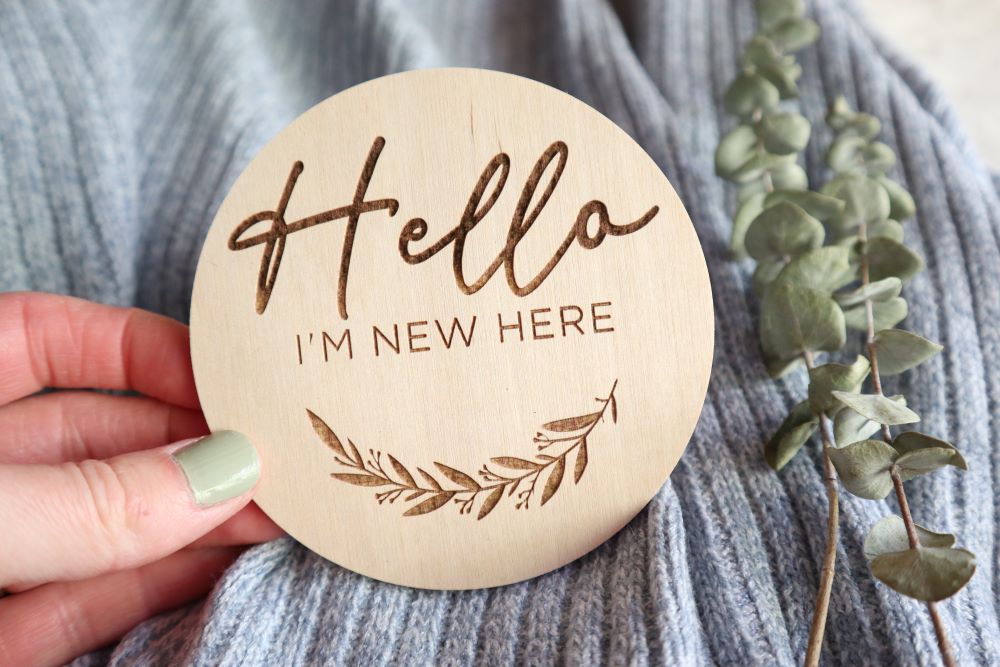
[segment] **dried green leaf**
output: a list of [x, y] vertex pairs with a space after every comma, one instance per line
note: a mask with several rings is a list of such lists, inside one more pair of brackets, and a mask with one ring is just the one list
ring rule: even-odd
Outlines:
[[[878, 330], [892, 328], [906, 317], [908, 313], [908, 307], [906, 301], [901, 297], [894, 297], [879, 303], [873, 303], [873, 329]], [[847, 327], [860, 331], [867, 331], [867, 316], [864, 304], [843, 310]]]
[[859, 390], [862, 382], [868, 375], [870, 368], [868, 359], [859, 355], [853, 363], [849, 365], [834, 363], [829, 363], [815, 367], [809, 370], [808, 402], [813, 413], [830, 413], [842, 407], [841, 402], [833, 395], [834, 391], [855, 393]]
[[755, 218], [746, 233], [745, 243], [748, 254], [756, 260], [777, 259], [797, 255], [820, 246], [823, 241], [825, 232], [822, 224], [798, 206], [789, 202], [783, 202], [766, 209]]
[[837, 198], [811, 191], [795, 190], [776, 190], [766, 195], [763, 201], [762, 208], [767, 208], [782, 202], [790, 202], [800, 207], [813, 217], [821, 221], [825, 221], [843, 213], [845, 206], [844, 202]]
[[756, 127], [756, 132], [763, 144], [764, 149], [770, 153], [784, 155], [801, 151], [808, 144], [811, 128], [809, 121], [803, 115], [793, 112], [772, 112], [763, 116]]
[[963, 588], [973, 575], [976, 567], [974, 555], [963, 549], [928, 547], [884, 554], [873, 559], [870, 564], [872, 573], [881, 581], [898, 593], [923, 601], [939, 601], [949, 597]]
[[834, 436], [836, 442], [846, 444], [867, 439], [880, 430], [881, 426], [876, 422], [870, 420], [851, 409], [845, 407], [836, 413], [834, 420]]
[[794, 61], [793, 57], [782, 55], [778, 50], [776, 45], [769, 39], [763, 35], [757, 34], [748, 42], [744, 48], [742, 65], [758, 69], [765, 65], [785, 63], [787, 59]]
[[783, 259], [776, 259], [772, 260], [763, 260], [758, 263], [754, 271], [752, 278], [752, 285], [755, 293], [759, 296], [763, 297], [767, 290], [788, 263]]
[[805, 361], [799, 356], [795, 357], [769, 359], [765, 357], [767, 371], [770, 377], [774, 379], [778, 379], [793, 370], [803, 365]]
[[799, 92], [797, 81], [801, 76], [803, 68], [792, 58], [790, 62], [776, 62], [757, 64], [756, 69], [757, 73], [763, 76], [777, 88], [781, 100], [798, 98]]
[[875, 180], [886, 189], [890, 202], [890, 217], [896, 220], [905, 220], [911, 217], [915, 214], [916, 208], [914, 200], [911, 194], [901, 185], [883, 175], [879, 175]]
[[836, 294], [835, 298], [842, 307], [846, 308], [860, 304], [867, 300], [874, 302], [884, 302], [899, 295], [902, 288], [902, 281], [894, 276], [870, 283], [849, 292]]
[[829, 106], [826, 116], [826, 122], [834, 132], [842, 132], [855, 114], [847, 102], [843, 95], [838, 95]]
[[789, 359], [808, 351], [833, 351], [843, 346], [846, 338], [843, 313], [831, 297], [819, 291], [776, 281], [768, 290], [762, 302], [760, 331], [763, 352], [767, 360]]
[[874, 138], [881, 132], [881, 123], [879, 119], [871, 114], [863, 113], [854, 113], [845, 119], [837, 133], [838, 136], [857, 136], [869, 141]]
[[801, 49], [813, 43], [819, 38], [820, 32], [819, 25], [810, 19], [790, 18], [769, 29], [763, 31], [782, 51], [793, 52]]
[[914, 478], [934, 471], [950, 464], [955, 450], [950, 448], [934, 447], [928, 447], [901, 454], [895, 464], [902, 481], [907, 481]]
[[[873, 526], [865, 540], [863, 548], [864, 555], [869, 561], [883, 554], [904, 551], [910, 549], [909, 539], [903, 519], [896, 515], [889, 515], [882, 519]], [[918, 524], [914, 524], [920, 547], [951, 548], [955, 543], [955, 536], [947, 533], [940, 533], [932, 531]]]
[[715, 166], [716, 174], [724, 178], [730, 178], [753, 157], [757, 154], [757, 146], [758, 138], [754, 128], [748, 125], [739, 125], [732, 130], [725, 134], [720, 141], [715, 153]]
[[816, 430], [818, 426], [817, 418], [812, 413], [807, 402], [803, 401], [793, 407], [791, 411], [765, 446], [765, 457], [769, 465], [776, 470], [781, 470], [798, 452]]
[[877, 332], [873, 341], [877, 356], [880, 375], [892, 375], [901, 373], [914, 367], [928, 360], [943, 349], [941, 345], [907, 331], [895, 329], [886, 329]]
[[782, 169], [787, 165], [793, 163], [796, 158], [795, 154], [781, 155], [758, 151], [744, 164], [740, 167], [728, 178], [735, 183], [745, 183], [757, 181], [763, 178], [765, 172], [770, 173]]
[[854, 272], [848, 261], [849, 253], [846, 248], [835, 246], [821, 246], [793, 258], [779, 273], [775, 280], [815, 289], [829, 294], [855, 279]]
[[930, 448], [951, 450], [952, 454], [947, 463], [963, 470], [968, 470], [967, 464], [961, 453], [949, 442], [915, 431], [909, 431], [897, 435], [893, 440], [892, 446], [902, 455]]
[[915, 412], [883, 395], [861, 394], [834, 390], [833, 394], [835, 398], [848, 407], [869, 419], [885, 425], [898, 425], [918, 422], [920, 418]]
[[907, 247], [896, 241], [885, 237], [879, 237], [870, 240], [866, 245], [864, 253], [868, 259], [870, 280], [875, 281], [892, 276], [898, 277], [904, 282], [924, 268], [924, 264], [922, 259]]
[[779, 91], [773, 84], [760, 74], [743, 72], [733, 81], [725, 92], [723, 101], [726, 111], [737, 116], [750, 116], [756, 109], [767, 110], [776, 107], [780, 99]]
[[898, 221], [891, 219], [881, 220], [867, 225], [866, 235], [869, 240], [879, 237], [884, 237], [902, 244], [904, 233], [902, 225]]
[[877, 500], [885, 498], [893, 488], [890, 469], [898, 454], [892, 447], [879, 440], [865, 440], [838, 448], [829, 448], [828, 454], [845, 488], [854, 495], [863, 498]]
[[853, 229], [864, 222], [873, 223], [888, 218], [890, 209], [889, 197], [885, 189], [874, 180], [858, 174], [844, 174], [836, 177], [822, 187], [821, 193], [840, 199], [845, 202], [844, 213], [836, 218], [836, 226], [841, 229]]
[[808, 190], [808, 177], [805, 171], [800, 165], [792, 163], [782, 163], [768, 170], [771, 178], [773, 190]]
[[766, 196], [766, 193], [758, 193], [748, 198], [740, 204], [734, 217], [730, 245], [731, 254], [735, 260], [746, 257], [745, 240], [746, 232], [752, 222], [763, 209]]

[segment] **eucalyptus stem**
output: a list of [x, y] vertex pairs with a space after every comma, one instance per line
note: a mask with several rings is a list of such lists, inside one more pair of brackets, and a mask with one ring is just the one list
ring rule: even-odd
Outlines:
[[[820, 434], [822, 442], [824, 481], [828, 502], [826, 542], [819, 583], [804, 663], [807, 667], [814, 667], [818, 665], [821, 654], [835, 571], [836, 549], [839, 538], [839, 495], [836, 473], [829, 455], [829, 449], [834, 446], [831, 437], [832, 428], [828, 416], [823, 411], [820, 415]], [[814, 368], [813, 356], [811, 352], [805, 351], [802, 356], [806, 366], [810, 370]]]
[[[866, 297], [864, 301], [866, 320], [865, 348], [868, 356], [873, 390], [876, 395], [884, 396], [878, 362], [877, 346], [875, 340], [874, 306], [871, 298]], [[915, 523], [912, 516], [902, 480], [898, 472], [894, 468], [890, 474], [911, 550], [921, 547]], [[957, 663], [941, 617], [934, 601], [927, 601], [926, 605], [931, 618], [943, 664], [947, 667], [955, 667]], [[866, 290], [870, 283], [870, 269], [868, 256], [863, 254], [860, 265], [860, 277], [862, 288]], [[893, 439], [890, 427], [882, 423], [880, 430], [883, 440], [892, 447]], [[859, 239], [862, 243], [867, 242], [867, 223], [863, 221], [859, 228]]]

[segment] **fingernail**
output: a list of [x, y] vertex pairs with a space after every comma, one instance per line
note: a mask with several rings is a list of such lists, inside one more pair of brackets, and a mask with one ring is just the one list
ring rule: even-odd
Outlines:
[[172, 457], [184, 472], [196, 502], [201, 506], [210, 506], [241, 495], [253, 487], [259, 478], [260, 466], [256, 450], [246, 437], [236, 431], [219, 431], [203, 438], [174, 452]]

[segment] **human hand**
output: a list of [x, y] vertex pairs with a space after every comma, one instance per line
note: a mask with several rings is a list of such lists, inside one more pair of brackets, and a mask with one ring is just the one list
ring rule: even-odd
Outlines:
[[[203, 596], [245, 545], [278, 537], [281, 532], [250, 500], [259, 475], [259, 463], [253, 446], [241, 435], [226, 431], [193, 441], [209, 432], [199, 407], [190, 363], [187, 327], [173, 320], [140, 310], [115, 308], [66, 297], [33, 293], [0, 293], [0, 588], [9, 594], [0, 599], [0, 665], [56, 664], [111, 642], [146, 618]], [[143, 396], [114, 396], [88, 391], [64, 391], [33, 395], [45, 387], [134, 390]]]

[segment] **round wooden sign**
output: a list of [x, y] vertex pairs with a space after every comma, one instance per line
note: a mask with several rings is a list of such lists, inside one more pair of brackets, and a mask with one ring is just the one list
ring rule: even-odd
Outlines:
[[656, 164], [623, 131], [594, 110], [562, 92], [521, 77], [473, 69], [438, 69], [387, 76], [347, 90], [311, 108], [267, 145], [238, 179], [210, 228], [197, 270], [191, 316], [192, 356], [202, 406], [211, 429], [236, 429], [248, 435], [262, 453], [263, 477], [256, 500], [266, 513], [302, 544], [342, 566], [381, 580], [422, 588], [457, 589], [495, 586], [534, 577], [576, 559], [609, 538], [639, 512], [667, 479], [693, 431], [706, 391], [713, 351], [713, 309], [708, 275], [698, 240], [681, 202]]

